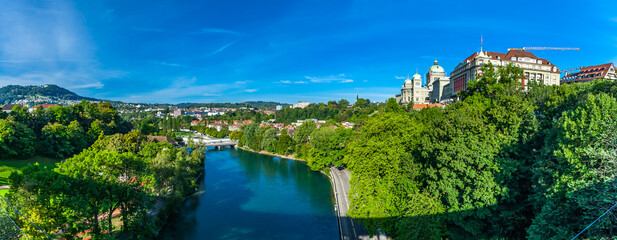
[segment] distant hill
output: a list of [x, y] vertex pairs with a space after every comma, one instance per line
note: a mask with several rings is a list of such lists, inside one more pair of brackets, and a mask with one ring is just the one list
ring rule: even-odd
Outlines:
[[57, 101], [74, 100], [81, 100], [98, 101], [98, 99], [87, 97], [80, 96], [75, 93], [68, 90], [64, 88], [51, 84], [40, 86], [28, 86], [10, 85], [0, 88], [0, 104], [6, 104], [13, 103], [20, 100], [29, 100], [43, 102], [47, 100], [51, 102]]
[[190, 108], [195, 107], [221, 108], [237, 108], [246, 106], [261, 109], [274, 109], [278, 104], [284, 107], [290, 105], [290, 104], [274, 102], [254, 101], [246, 101], [248, 102], [234, 103], [184, 103], [176, 104], [176, 106], [181, 107], [186, 107]]

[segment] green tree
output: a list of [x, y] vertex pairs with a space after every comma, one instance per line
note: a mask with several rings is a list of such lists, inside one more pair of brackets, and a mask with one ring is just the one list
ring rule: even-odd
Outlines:
[[276, 153], [284, 155], [288, 155], [292, 153], [293, 149], [293, 140], [289, 134], [287, 133], [287, 129], [282, 129], [280, 133], [280, 135], [279, 139], [276, 144]]
[[[535, 176], [538, 185], [536, 198], [537, 214], [528, 230], [530, 239], [554, 239], [571, 238], [593, 221], [617, 201], [617, 191], [614, 187], [617, 174], [616, 154], [617, 150], [617, 100], [607, 94], [601, 93], [597, 95], [590, 94], [579, 107], [573, 110], [566, 111], [561, 118], [557, 119], [552, 132], [548, 137], [542, 156], [534, 168]], [[614, 225], [615, 217], [611, 215], [607, 215], [591, 227], [582, 237], [587, 238], [601, 239], [612, 238], [617, 230]]]
[[261, 149], [270, 152], [275, 152], [275, 149], [277, 141], [277, 129], [269, 127], [268, 126], [263, 133], [263, 137], [261, 143]]
[[0, 119], [0, 159], [5, 158], [25, 158], [33, 156], [35, 152], [35, 135], [33, 131], [25, 125], [21, 123], [10, 120]]

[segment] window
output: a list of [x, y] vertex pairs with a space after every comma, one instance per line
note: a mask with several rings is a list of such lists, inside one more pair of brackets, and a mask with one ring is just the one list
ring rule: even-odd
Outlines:
[[421, 84], [418, 82], [416, 82], [415, 85], [418, 86]]
[[480, 60], [479, 63], [479, 65], [483, 65], [483, 60]]
[[497, 59], [500, 60], [501, 59], [500, 56], [497, 56]]
[[512, 62], [513, 61], [516, 61], [516, 57], [511, 57]]
[[542, 60], [538, 60], [537, 62], [538, 64], [542, 64]]
[[416, 101], [419, 101], [419, 98], [416, 97]]

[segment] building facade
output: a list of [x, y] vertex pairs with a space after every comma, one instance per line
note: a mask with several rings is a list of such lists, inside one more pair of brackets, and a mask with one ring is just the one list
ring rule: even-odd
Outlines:
[[536, 56], [532, 53], [527, 51], [512, 50], [507, 53], [501, 53], [484, 51], [480, 50], [480, 52], [474, 53], [456, 66], [450, 77], [450, 85], [452, 88], [451, 94], [454, 98], [458, 92], [467, 88], [469, 82], [474, 80], [481, 74], [481, 67], [490, 62], [494, 66], [505, 66], [511, 64], [523, 69], [524, 73], [523, 86], [527, 87], [530, 81], [540, 82], [546, 85], [559, 85], [561, 72], [557, 67], [547, 60]]
[[442, 99], [445, 89], [451, 80], [447, 77], [443, 67], [439, 66], [437, 60], [435, 60], [434, 65], [430, 67], [425, 75], [425, 80], [423, 80], [421, 75], [416, 73], [411, 79], [407, 78], [404, 83], [401, 89], [401, 94], [396, 95], [397, 102], [402, 105], [406, 105], [410, 103], [417, 104], [440, 102]]
[[304, 101], [300, 101], [296, 104], [294, 104], [289, 108], [304, 108], [311, 104], [312, 103]]
[[422, 79], [421, 75], [416, 73], [411, 79], [407, 78], [404, 83], [401, 89], [401, 94], [396, 95], [396, 99], [398, 103], [402, 105], [406, 105], [411, 102], [415, 104], [416, 103], [423, 103], [427, 100], [429, 89], [422, 86]]
[[561, 83], [587, 82], [602, 78], [604, 79], [613, 80], [617, 79], [613, 63], [607, 63], [605, 64], [597, 65], [593, 66], [583, 67], [580, 68], [579, 72], [573, 73], [568, 74], [567, 72], [561, 79]]

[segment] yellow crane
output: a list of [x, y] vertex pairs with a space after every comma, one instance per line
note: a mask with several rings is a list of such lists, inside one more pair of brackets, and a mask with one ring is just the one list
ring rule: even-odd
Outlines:
[[508, 48], [508, 51], [515, 50], [523, 51], [530, 50], [563, 50], [561, 51], [568, 50], [581, 50], [578, 48], [568, 48], [550, 47], [524, 47], [522, 48]]

